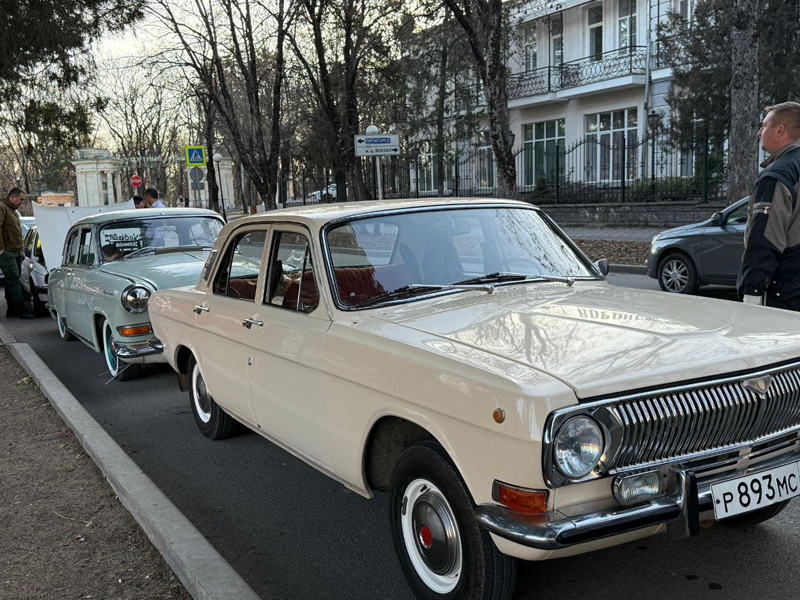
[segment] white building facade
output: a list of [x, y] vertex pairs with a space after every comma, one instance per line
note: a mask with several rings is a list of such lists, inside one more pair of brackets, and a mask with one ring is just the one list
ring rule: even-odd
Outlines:
[[[670, 120], [666, 97], [672, 82], [672, 71], [661, 63], [657, 24], [667, 22], [670, 11], [691, 19], [692, 0], [566, 0], [560, 3], [531, 0], [512, 15], [514, 29], [508, 84], [510, 126], [517, 158], [517, 188], [522, 192], [533, 190], [558, 171], [562, 180], [616, 185], [659, 171], [659, 177], [691, 177], [696, 159], [691, 152], [667, 156], [645, 143], [655, 127]], [[487, 193], [496, 186], [496, 170], [492, 156], [484, 98], [478, 87], [474, 96], [481, 131], [475, 139], [462, 141], [450, 148], [450, 164], [446, 165], [445, 190], [436, 190], [435, 162], [429, 144], [422, 144], [417, 168], [411, 175], [412, 186], [421, 194], [464, 193], [454, 188], [460, 180], [464, 188], [464, 174], [458, 170], [470, 169], [469, 185], [473, 193]], [[469, 165], [457, 158], [471, 153]]]
[[106, 150], [86, 148], [74, 151], [72, 164], [75, 166], [77, 183], [77, 206], [99, 206], [113, 204], [126, 201], [128, 198], [122, 198], [121, 178], [121, 161]]

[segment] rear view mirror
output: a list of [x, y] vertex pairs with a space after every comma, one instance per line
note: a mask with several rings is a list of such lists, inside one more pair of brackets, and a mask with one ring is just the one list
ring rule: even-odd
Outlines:
[[722, 212], [717, 212], [712, 215], [711, 220], [713, 225], [722, 225], [724, 220], [724, 216]]
[[600, 259], [593, 264], [597, 269], [604, 277], [608, 275], [609, 271], [609, 263], [607, 259]]

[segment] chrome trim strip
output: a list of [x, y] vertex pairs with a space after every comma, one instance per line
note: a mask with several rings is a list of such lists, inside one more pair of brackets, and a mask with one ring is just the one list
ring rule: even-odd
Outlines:
[[112, 351], [118, 357], [122, 359], [134, 359], [156, 354], [163, 353], [163, 343], [159, 340], [155, 338], [146, 342], [126, 345], [120, 345], [112, 338], [111, 345]]

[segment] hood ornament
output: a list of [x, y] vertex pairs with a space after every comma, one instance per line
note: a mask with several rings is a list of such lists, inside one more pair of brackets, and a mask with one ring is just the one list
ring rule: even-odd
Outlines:
[[745, 390], [749, 391], [763, 399], [765, 398], [772, 383], [773, 378], [772, 374], [759, 377], [751, 378], [743, 381], [742, 386]]

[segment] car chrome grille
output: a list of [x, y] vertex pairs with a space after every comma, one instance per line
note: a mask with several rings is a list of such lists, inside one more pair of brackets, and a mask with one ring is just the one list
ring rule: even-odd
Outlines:
[[754, 443], [800, 426], [800, 368], [794, 367], [772, 373], [772, 382], [765, 394], [761, 395], [743, 387], [742, 382], [746, 378], [665, 392], [616, 402], [609, 408], [623, 428], [621, 443], [612, 466], [614, 471], [624, 470], [654, 463], [690, 458], [707, 452], [718, 452], [730, 447]]

